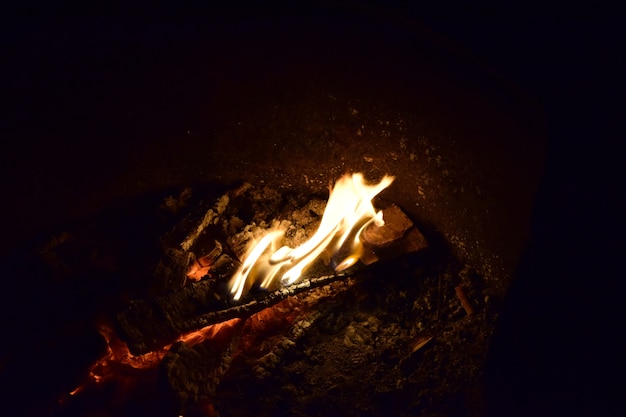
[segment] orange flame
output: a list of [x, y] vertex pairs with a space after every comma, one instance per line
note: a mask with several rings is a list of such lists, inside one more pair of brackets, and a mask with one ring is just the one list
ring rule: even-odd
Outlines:
[[333, 266], [336, 271], [341, 271], [350, 267], [362, 256], [363, 246], [360, 240], [360, 234], [372, 221], [381, 227], [383, 223], [382, 213], [375, 210], [371, 200], [394, 181], [394, 177], [385, 175], [379, 183], [368, 185], [360, 172], [350, 175], [345, 175], [337, 181], [330, 194], [319, 228], [309, 240], [296, 248], [279, 245], [285, 233], [284, 228], [278, 227], [268, 231], [260, 240], [251, 246], [241, 267], [231, 279], [231, 293], [236, 301], [253, 282], [260, 282], [261, 288], [268, 288], [279, 276], [283, 285], [291, 285], [301, 278], [304, 271], [325, 251], [329, 251], [333, 258], [340, 257], [340, 261]]

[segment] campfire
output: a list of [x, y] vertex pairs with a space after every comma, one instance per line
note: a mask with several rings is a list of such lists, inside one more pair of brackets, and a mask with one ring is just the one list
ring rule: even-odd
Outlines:
[[[6, 339], [0, 351], [0, 380], [7, 398], [4, 414], [35, 416], [104, 416], [379, 415], [480, 415], [482, 373], [489, 340], [502, 299], [527, 238], [529, 218], [543, 156], [543, 124], [533, 105], [464, 55], [417, 28], [382, 16], [323, 13], [267, 19], [239, 13], [231, 19], [216, 15], [199, 25], [155, 29], [155, 38], [137, 28], [110, 31], [116, 42], [106, 41], [99, 25], [90, 44], [81, 34], [91, 26], [80, 23], [73, 33], [80, 46], [67, 41], [50, 50], [48, 32], [33, 59], [70, 56], [80, 65], [40, 66], [40, 78], [26, 77], [17, 84], [16, 143], [22, 151], [10, 156], [13, 175], [7, 177], [6, 251], [3, 326]], [[71, 28], [61, 25], [60, 37], [69, 41]]]
[[[398, 205], [384, 199], [384, 190], [392, 185], [395, 178], [386, 175], [371, 183], [361, 173], [345, 174], [332, 185], [327, 196], [286, 191], [245, 183], [230, 186], [220, 195], [189, 187], [161, 198], [154, 215], [168, 225], [158, 238], [159, 255], [142, 269], [152, 271], [133, 292], [127, 292], [97, 322], [98, 330], [106, 341], [106, 351], [86, 372], [83, 381], [59, 398], [60, 414], [77, 415], [96, 411], [110, 415], [126, 415], [141, 398], [164, 415], [236, 416], [252, 414], [275, 415], [278, 407], [286, 407], [295, 415], [326, 415], [338, 406], [344, 415], [359, 415], [370, 410], [419, 410], [434, 402], [442, 407], [450, 398], [431, 392], [433, 384], [458, 381], [459, 375], [477, 374], [494, 316], [481, 277], [469, 266], [458, 262], [440, 243], [430, 244], [412, 220]], [[57, 268], [68, 248], [82, 245], [78, 236], [67, 233], [56, 237], [43, 248], [44, 258]], [[467, 396], [467, 388], [456, 385], [453, 391]], [[93, 261], [100, 267], [113, 268], [100, 258]], [[242, 403], [241, 394], [254, 397]]]
[[[378, 193], [391, 184], [394, 178], [386, 176], [377, 184], [370, 186], [364, 182], [362, 174], [354, 174], [340, 179], [332, 190], [318, 229], [312, 237], [295, 249], [287, 246], [282, 246], [263, 257], [268, 248], [277, 246], [286, 232], [279, 224], [261, 238], [259, 242], [254, 244], [246, 255], [243, 264], [232, 279], [231, 290], [236, 301], [240, 298], [244, 289], [260, 275], [262, 280], [260, 288], [269, 288], [275, 279], [278, 275], [282, 283], [289, 285], [299, 280], [306, 269], [324, 253], [333, 263], [333, 268], [337, 273], [354, 265], [359, 259], [364, 258], [364, 247], [360, 237], [369, 224], [384, 225], [381, 212], [376, 213], [371, 201]], [[343, 255], [339, 260], [337, 255]]]

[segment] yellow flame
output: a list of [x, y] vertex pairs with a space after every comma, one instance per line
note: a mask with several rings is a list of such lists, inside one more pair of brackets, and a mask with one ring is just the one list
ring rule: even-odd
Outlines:
[[285, 230], [271, 230], [258, 242], [253, 245], [246, 256], [243, 264], [231, 280], [231, 293], [236, 301], [253, 282], [260, 281], [261, 288], [268, 288], [278, 275], [283, 285], [289, 285], [295, 283], [309, 266], [325, 251], [329, 251], [335, 259], [338, 255], [341, 260], [333, 267], [337, 271], [342, 271], [355, 264], [362, 254], [363, 248], [359, 235], [370, 223], [383, 224], [382, 212], [377, 213], [371, 200], [394, 181], [394, 177], [386, 175], [377, 184], [368, 184], [361, 173], [346, 174], [338, 180], [330, 193], [328, 201], [318, 229], [310, 239], [296, 248], [283, 246], [275, 250], [272, 248], [279, 245]]

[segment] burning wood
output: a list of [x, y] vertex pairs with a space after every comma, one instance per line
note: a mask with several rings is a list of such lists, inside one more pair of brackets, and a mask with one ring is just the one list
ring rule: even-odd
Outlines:
[[130, 352], [134, 354], [143, 354], [172, 343], [185, 334], [210, 325], [236, 318], [246, 318], [291, 296], [346, 278], [346, 273], [312, 278], [268, 293], [261, 293], [243, 304], [232, 305], [214, 291], [214, 282], [203, 281], [184, 288], [170, 295], [150, 300], [134, 300], [124, 312], [118, 314], [117, 318], [122, 337], [128, 345]]
[[[225, 213], [230, 206], [236, 206], [235, 201], [251, 189], [251, 184], [244, 184], [224, 194], [208, 209], [202, 201], [197, 205], [205, 210], [198, 212], [191, 211], [171, 230], [161, 238], [163, 253], [154, 273], [153, 292], [161, 293], [177, 289], [185, 285], [188, 280], [197, 281], [207, 275], [210, 269], [215, 272], [220, 270], [219, 265], [228, 267], [232, 260], [233, 254], [228, 255], [220, 241], [216, 239], [216, 235], [223, 236], [225, 231], [219, 229], [216, 225], [225, 222], [230, 213]], [[187, 198], [191, 192], [188, 188], [182, 192]], [[231, 273], [233, 267], [232, 265], [227, 272]]]
[[[260, 292], [244, 297], [240, 304], [233, 304], [226, 291], [225, 282], [219, 282], [214, 279], [207, 279], [187, 286], [170, 294], [147, 300], [133, 300], [125, 311], [118, 314], [117, 320], [122, 336], [133, 354], [142, 354], [162, 347], [179, 339], [183, 334], [194, 331], [206, 326], [235, 318], [244, 318], [273, 305], [288, 297], [328, 284], [355, 274], [360, 268], [354, 268], [348, 273], [337, 273], [308, 278], [301, 282], [283, 287], [270, 292]], [[396, 205], [382, 211], [383, 217], [387, 219], [385, 226], [370, 225], [376, 230], [369, 233], [366, 243], [373, 256], [380, 252], [388, 259], [395, 250], [396, 256], [421, 250], [427, 247], [425, 239]], [[393, 224], [399, 220], [401, 225]], [[395, 238], [388, 237], [395, 233]]]
[[[234, 272], [239, 262], [222, 252], [224, 246], [212, 236], [205, 236], [210, 225], [227, 223], [228, 203], [252, 189], [246, 185], [224, 195], [192, 228], [192, 233], [186, 236], [178, 249], [167, 248], [165, 254], [169, 264], [179, 265], [176, 269], [180, 276], [183, 265], [188, 268], [185, 275], [195, 279], [208, 275], [213, 267], [219, 276], [200, 281], [158, 297], [131, 301], [125, 310], [117, 315], [117, 321], [121, 334], [133, 354], [141, 354], [160, 348], [177, 340], [184, 334], [209, 325], [235, 318], [245, 318], [286, 298], [310, 289], [325, 285], [355, 273], [356, 267], [345, 273], [319, 274], [330, 267], [321, 266], [318, 258], [325, 258], [325, 263], [339, 271], [349, 268], [361, 260], [361, 264], [369, 264], [381, 258], [385, 259], [423, 249], [427, 246], [426, 241], [410, 220], [396, 205], [376, 213], [370, 200], [393, 180], [387, 176], [378, 185], [368, 186], [360, 175], [345, 176], [334, 188], [317, 230], [310, 239], [294, 249], [284, 246], [267, 254], [267, 248], [279, 242], [285, 230], [271, 230], [249, 249], [243, 264]], [[252, 286], [250, 281], [260, 279], [261, 287], [274, 289], [245, 296], [244, 289]], [[313, 276], [295, 284], [305, 268], [313, 270]], [[223, 276], [233, 276], [230, 283], [233, 302], [225, 287]], [[287, 285], [281, 288], [272, 282], [279, 272]], [[207, 252], [206, 242], [213, 242], [208, 254], [198, 257], [191, 250]], [[163, 262], [157, 270], [163, 271]], [[243, 294], [243, 300], [236, 302]], [[177, 253], [181, 260], [175, 259]]]
[[[335, 297], [324, 294], [329, 292], [319, 288], [303, 295], [303, 300], [297, 301], [290, 299], [257, 313], [246, 320], [235, 319], [211, 327], [216, 328], [211, 337], [193, 345], [183, 341], [176, 342], [166, 355], [161, 366], [167, 379], [167, 384], [180, 400], [184, 409], [194, 405], [214, 403], [218, 388], [238, 356], [254, 356], [254, 364], [247, 369], [255, 379], [261, 381], [271, 377], [289, 353], [294, 351], [298, 343], [308, 332], [314, 323], [335, 307]], [[295, 312], [297, 306], [311, 298], [315, 298], [317, 302], [312, 309]], [[334, 293], [342, 293], [336, 287]], [[214, 415], [209, 412], [202, 415]]]
[[211, 268], [217, 261], [219, 257], [222, 253], [222, 245], [217, 241], [215, 241], [215, 247], [206, 255], [202, 256], [194, 261], [189, 268], [186, 275], [189, 279], [197, 281], [208, 275]]
[[373, 224], [364, 230], [362, 238], [365, 247], [368, 248], [375, 257], [363, 263], [369, 264], [374, 261], [391, 259], [400, 255], [416, 252], [429, 246], [421, 233], [413, 224], [413, 223], [399, 207], [393, 205], [381, 211], [384, 222], [382, 225]]
[[194, 347], [183, 341], [179, 341], [172, 345], [163, 360], [162, 368], [165, 372], [167, 382], [172, 390], [182, 396], [189, 396], [189, 384], [196, 384], [195, 392], [196, 398], [183, 399], [184, 403], [190, 402], [199, 403], [198, 393], [214, 395], [216, 387], [228, 368], [232, 359], [232, 355], [239, 343], [244, 326], [244, 320], [233, 320], [224, 323], [212, 333], [212, 338]]
[[[486, 313], [475, 295], [481, 292], [480, 275], [455, 276], [460, 267], [444, 257], [397, 257], [424, 250], [429, 245], [408, 216], [395, 204], [377, 212], [369, 199], [349, 206], [367, 215], [349, 223], [343, 215], [326, 216], [325, 206], [344, 207], [341, 203], [325, 204], [322, 199], [256, 188], [245, 184], [197, 208], [176, 206], [177, 225], [161, 237], [162, 255], [156, 269], [149, 290], [124, 305], [106, 335], [111, 352], [90, 369], [90, 381], [68, 395], [68, 402], [76, 397], [94, 395], [112, 386], [127, 391], [129, 377], [136, 388], [150, 384], [149, 390], [163, 389], [182, 414], [215, 415], [227, 409], [230, 415], [249, 415], [251, 410], [261, 407], [258, 399], [241, 405], [238, 392], [279, 403], [291, 394], [271, 387], [293, 387], [299, 394], [296, 402], [313, 411], [334, 383], [336, 394], [362, 411], [368, 408], [367, 386], [360, 390], [360, 383], [376, 374], [376, 389], [421, 389], [423, 375], [440, 374], [445, 376], [474, 365], [479, 358], [463, 356], [468, 350], [450, 349], [460, 343], [484, 343], [486, 333], [479, 327]], [[457, 297], [438, 298], [461, 283], [471, 289], [476, 315], [459, 330], [453, 321], [462, 317], [458, 299], [463, 303], [463, 290], [456, 287]], [[289, 270], [301, 267], [301, 278], [289, 284]], [[249, 278], [237, 284], [233, 278], [239, 272]], [[347, 177], [346, 183], [355, 189], [354, 177]], [[297, 261], [312, 258], [303, 267]], [[318, 235], [319, 230], [333, 233]]]
[[[158, 366], [164, 371], [169, 386], [184, 404], [197, 404], [215, 395], [217, 387], [239, 352], [254, 350], [256, 342], [243, 334], [259, 334], [268, 323], [286, 321], [289, 337], [283, 336], [272, 349], [260, 350], [251, 372], [260, 380], [270, 377], [285, 355], [319, 318], [328, 316], [324, 306], [344, 304], [337, 298], [352, 288], [372, 263], [391, 260], [405, 254], [421, 251], [429, 246], [421, 233], [399, 207], [391, 205], [377, 213], [372, 204], [372, 198], [392, 182], [392, 178], [386, 177], [378, 184], [368, 186], [360, 175], [343, 177], [332, 192], [328, 204], [314, 199], [301, 206], [280, 207], [281, 197], [268, 202], [251, 186], [245, 185], [225, 194], [203, 213], [187, 217], [163, 238], [163, 255], [154, 274], [161, 294], [133, 300], [116, 317], [116, 329], [132, 360], [156, 353], [165, 360]], [[188, 399], [190, 377], [199, 388]], [[273, 214], [279, 217], [272, 228], [267, 227]], [[336, 194], [342, 187], [348, 190], [347, 195]], [[104, 376], [106, 369], [93, 368]], [[348, 348], [357, 346], [353, 343], [343, 343]], [[108, 366], [106, 361], [100, 361], [101, 368]]]

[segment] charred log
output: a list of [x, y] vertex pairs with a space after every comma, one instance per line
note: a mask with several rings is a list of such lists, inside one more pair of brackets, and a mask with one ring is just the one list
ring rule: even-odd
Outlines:
[[186, 323], [187, 331], [198, 329], [213, 324], [225, 321], [234, 318], [245, 318], [266, 308], [270, 307], [287, 298], [304, 292], [309, 290], [323, 286], [339, 280], [347, 278], [350, 274], [333, 274], [309, 279], [257, 297], [251, 301], [244, 304], [234, 306], [218, 311], [211, 312], [201, 315]]
[[220, 295], [223, 291], [217, 291], [215, 281], [207, 280], [193, 284], [169, 295], [149, 300], [133, 300], [126, 310], [116, 316], [122, 339], [127, 343], [130, 352], [134, 354], [143, 354], [172, 343], [186, 333], [214, 324], [235, 318], [246, 318], [287, 298], [315, 288], [323, 286], [347, 277], [347, 274], [336, 274], [312, 278], [269, 293], [258, 293], [251, 300], [238, 305], [232, 305], [227, 299]]
[[362, 239], [365, 246], [373, 252], [378, 260], [385, 260], [394, 258], [400, 255], [416, 252], [425, 249], [428, 245], [427, 241], [419, 230], [414, 225], [408, 216], [396, 205], [393, 205], [383, 210], [383, 216], [384, 224], [381, 226], [371, 225], [362, 233]]
[[[130, 353], [141, 354], [157, 349], [174, 342], [184, 334], [214, 324], [235, 318], [246, 318], [287, 298], [314, 288], [326, 285], [356, 273], [359, 268], [354, 266], [347, 273], [335, 274], [321, 274], [292, 285], [269, 292], [260, 292], [250, 295], [239, 304], [233, 304], [230, 300], [225, 280], [208, 279], [194, 283], [165, 295], [146, 300], [132, 300], [125, 310], [117, 314], [117, 322], [122, 338], [127, 342]], [[408, 217], [395, 205], [383, 210], [384, 226], [371, 225], [363, 234], [363, 239], [369, 254], [363, 260], [367, 265], [380, 259], [386, 260], [408, 253], [420, 251], [427, 247], [427, 242]], [[223, 268], [220, 275], [227, 270], [233, 273], [236, 262], [223, 253], [215, 262], [215, 268]], [[191, 257], [183, 252], [182, 258], [185, 265]]]
[[215, 280], [205, 280], [188, 286], [166, 295], [146, 300], [132, 300], [124, 311], [117, 314], [116, 318], [121, 338], [126, 342], [131, 353], [136, 354], [141, 354], [157, 349], [173, 342], [178, 339], [186, 327], [184, 323], [194, 317], [210, 311], [217, 311], [228, 307], [226, 300], [220, 296], [221, 292], [217, 290]]

